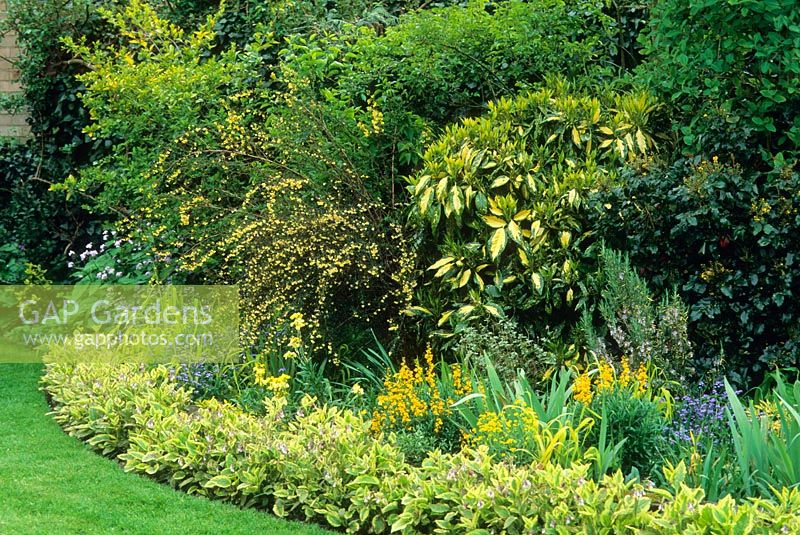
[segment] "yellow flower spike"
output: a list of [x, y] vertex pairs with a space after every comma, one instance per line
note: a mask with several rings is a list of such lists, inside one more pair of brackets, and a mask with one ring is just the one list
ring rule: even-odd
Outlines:
[[638, 394], [642, 394], [646, 392], [648, 384], [648, 376], [646, 367], [644, 363], [641, 363], [638, 368], [636, 373], [637, 391]]
[[435, 374], [435, 369], [433, 361], [434, 356], [433, 355], [432, 349], [430, 344], [428, 344], [426, 350], [425, 356], [424, 356], [426, 364], [426, 375], [425, 379], [428, 385], [432, 389], [436, 389]]
[[632, 382], [632, 377], [629, 362], [627, 358], [623, 356], [622, 361], [622, 370], [619, 376], [618, 382], [621, 387], [626, 387]]
[[264, 365], [260, 363], [254, 365], [254, 383], [260, 386], [263, 386], [267, 384], [265, 379], [266, 377], [266, 370]]
[[589, 405], [593, 399], [592, 384], [591, 379], [587, 372], [585, 372], [576, 378], [573, 389], [573, 396], [575, 400], [585, 405]]
[[597, 385], [597, 390], [601, 391], [613, 388], [614, 378], [614, 372], [613, 367], [608, 363], [604, 362], [599, 364], [599, 373]]

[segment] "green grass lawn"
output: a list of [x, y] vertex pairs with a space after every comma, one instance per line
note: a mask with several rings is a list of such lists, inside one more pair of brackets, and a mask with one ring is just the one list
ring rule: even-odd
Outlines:
[[319, 534], [332, 533], [315, 526], [283, 521], [263, 512], [239, 509], [230, 505], [187, 495], [141, 477], [126, 473], [115, 463], [92, 452], [80, 442], [64, 434], [55, 422], [46, 415], [48, 408], [37, 385], [42, 366], [0, 364], [0, 512], [0, 535], [46, 534], [91, 534], [126, 533], [149, 534]]

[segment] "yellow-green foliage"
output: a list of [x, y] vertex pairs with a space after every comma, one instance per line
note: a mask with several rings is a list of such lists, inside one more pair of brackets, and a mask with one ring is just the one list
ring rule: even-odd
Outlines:
[[[81, 365], [73, 369], [49, 367], [43, 381], [65, 426], [85, 426], [97, 419], [96, 411], [81, 409], [95, 386], [114, 379], [125, 392], [139, 389], [138, 395], [123, 398], [112, 411], [121, 414], [129, 429], [130, 443], [122, 457], [128, 471], [149, 474], [189, 492], [231, 500], [243, 505], [271, 507], [274, 513], [323, 522], [350, 532], [454, 533], [495, 532], [518, 534], [534, 532], [608, 534], [626, 532], [681, 534], [688, 533], [795, 533], [800, 531], [800, 490], [780, 489], [772, 500], [754, 499], [738, 502], [727, 496], [716, 503], [704, 502], [704, 491], [684, 485], [686, 469], [682, 463], [664, 472], [672, 491], [625, 480], [619, 471], [596, 482], [589, 475], [589, 466], [577, 463], [565, 468], [551, 463], [519, 466], [495, 462], [485, 446], [453, 454], [431, 453], [419, 468], [403, 463], [403, 456], [392, 444], [370, 438], [370, 422], [348, 410], [319, 406], [310, 398], [303, 400], [297, 417], [287, 418], [281, 401], [267, 401], [265, 416], [253, 416], [230, 404], [210, 400], [190, 408], [179, 388], [163, 395], [145, 390], [154, 377], [164, 377], [165, 370], [116, 370]], [[91, 426], [83, 438], [92, 439]]]
[[488, 114], [449, 128], [425, 153], [423, 170], [409, 179], [409, 190], [413, 198], [412, 216], [423, 225], [430, 243], [439, 253], [430, 257], [429, 298], [421, 294], [421, 306], [410, 311], [436, 315], [439, 325], [482, 311], [500, 316], [504, 309], [513, 308], [558, 317], [558, 311], [573, 310], [582, 291], [580, 282], [585, 250], [593, 235], [586, 225], [585, 201], [589, 192], [615, 177], [617, 166], [645, 158], [656, 148], [649, 120], [657, 105], [647, 94], [605, 95], [597, 98], [571, 93], [567, 84], [553, 81], [548, 89], [490, 103]]
[[[311, 347], [320, 347], [324, 341], [323, 332], [331, 333], [344, 322], [355, 320], [365, 327], [373, 325], [382, 330], [396, 318], [392, 313], [404, 305], [402, 289], [390, 263], [381, 235], [385, 231], [370, 217], [369, 210], [377, 207], [366, 202], [355, 205], [339, 202], [335, 198], [314, 196], [306, 180], [286, 178], [261, 185], [251, 190], [242, 208], [245, 218], [221, 244], [226, 253], [223, 264], [231, 280], [239, 280], [244, 311], [244, 328], [250, 342], [260, 335], [271, 335], [280, 329], [293, 312], [301, 310], [308, 324]], [[394, 237], [402, 247], [402, 239], [396, 230]], [[328, 342], [329, 354], [335, 351]]]
[[339, 347], [371, 327], [384, 335], [411, 299], [413, 262], [399, 227], [388, 223], [386, 210], [367, 187], [357, 120], [332, 104], [300, 99], [302, 80], [287, 79], [285, 88], [269, 92], [251, 87], [260, 48], [270, 39], [259, 35], [244, 51], [232, 48], [215, 55], [214, 16], [192, 35], [162, 19], [145, 2], [137, 0], [114, 12], [103, 12], [122, 37], [121, 44], [105, 47], [71, 43], [72, 50], [92, 64], [94, 69], [81, 77], [88, 87], [83, 99], [95, 119], [88, 131], [92, 136], [118, 138], [115, 155], [65, 184], [83, 190], [98, 190], [96, 206], [104, 210], [119, 209], [126, 215], [118, 225], [133, 242], [143, 245], [180, 280], [240, 284], [244, 343], [259, 347], [283, 328], [292, 313], [302, 312], [308, 325], [309, 349], [315, 351], [323, 346], [334, 359]]
[[80, 97], [92, 121], [84, 132], [98, 143], [113, 145], [113, 153], [65, 181], [62, 187], [71, 191], [90, 192], [93, 207], [99, 211], [122, 210], [145, 205], [148, 191], [155, 186], [147, 172], [155, 161], [163, 144], [170, 142], [191, 128], [212, 123], [225, 117], [225, 105], [231, 95], [241, 91], [245, 80], [259, 60], [258, 51], [269, 39], [263, 36], [255, 36], [253, 45], [244, 50], [229, 49], [218, 55], [212, 54], [216, 37], [213, 29], [220, 12], [210, 18], [194, 32], [188, 32], [164, 19], [145, 0], [133, 0], [118, 8], [99, 8], [100, 13], [120, 37], [113, 45], [101, 45], [83, 40], [64, 39], [67, 49], [90, 67], [77, 78], [87, 87]]
[[481, 414], [472, 433], [469, 437], [469, 443], [474, 446], [487, 445], [490, 453], [499, 457], [508, 457], [521, 464], [534, 462], [541, 463], [554, 463], [565, 467], [582, 460], [588, 461], [591, 454], [584, 456], [582, 435], [595, 424], [591, 418], [585, 418], [574, 426], [568, 421], [557, 419], [549, 423], [540, 421], [535, 411], [521, 401], [505, 407], [499, 412], [487, 411]]
[[52, 403], [54, 419], [71, 435], [83, 440], [106, 455], [118, 453], [128, 448], [128, 434], [134, 422], [135, 403], [139, 400], [162, 403], [173, 411], [185, 409], [190, 402], [189, 393], [171, 380], [169, 371], [163, 367], [146, 369], [137, 364], [110, 365], [94, 363], [74, 366], [60, 364], [48, 366], [46, 373], [47, 391]]

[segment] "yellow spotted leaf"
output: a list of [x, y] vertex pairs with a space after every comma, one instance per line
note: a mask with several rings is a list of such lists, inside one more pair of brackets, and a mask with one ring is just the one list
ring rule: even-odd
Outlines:
[[454, 186], [451, 191], [452, 191], [452, 201], [453, 211], [456, 215], [460, 215], [463, 211], [464, 206], [462, 200], [462, 196], [460, 188]]
[[636, 135], [636, 139], [637, 145], [642, 155], [647, 153], [647, 143], [645, 138], [641, 130], [637, 129]]
[[518, 250], [518, 254], [520, 258], [520, 260], [523, 266], [527, 267], [530, 265], [530, 261], [527, 255], [527, 254], [523, 248], [519, 248]]
[[581, 140], [580, 134], [576, 127], [573, 127], [571, 131], [573, 143], [579, 147], [582, 145]]
[[572, 237], [571, 233], [567, 231], [564, 231], [560, 233], [559, 240], [562, 247], [563, 248], [567, 248], [570, 242]]
[[418, 195], [427, 187], [431, 179], [430, 175], [425, 175], [420, 178], [415, 187], [415, 193]]
[[475, 307], [474, 305], [464, 305], [458, 309], [458, 314], [465, 317], [471, 314]]
[[417, 306], [412, 306], [403, 311], [405, 314], [411, 316], [428, 315], [428, 316], [433, 314], [429, 310], [423, 307]]
[[532, 277], [532, 282], [537, 292], [541, 293], [543, 289], [543, 280], [541, 276], [537, 273], [533, 273], [531, 277]]
[[522, 234], [520, 228], [515, 221], [511, 220], [508, 224], [507, 228], [508, 234], [512, 240], [518, 243], [522, 242]]
[[454, 311], [452, 310], [451, 310], [444, 313], [443, 313], [441, 317], [437, 323], [437, 326], [441, 327], [444, 323], [446, 323]]
[[431, 202], [433, 198], [434, 191], [432, 187], [428, 187], [422, 195], [419, 202], [420, 212], [422, 215], [426, 215], [429, 209]]
[[440, 268], [439, 269], [434, 276], [436, 278], [440, 278], [444, 276], [450, 272], [453, 268], [454, 266], [451, 264], [448, 264], [444, 265]]
[[502, 317], [502, 311], [497, 306], [488, 304], [482, 305], [485, 310], [494, 316], [499, 318]]
[[531, 210], [527, 209], [525, 209], [516, 213], [512, 218], [516, 221], [521, 221], [528, 218], [531, 214]]
[[511, 177], [503, 175], [495, 179], [490, 186], [492, 188], [497, 188], [503, 186], [509, 182], [510, 178]]
[[475, 283], [482, 292], [485, 288], [485, 284], [482, 279], [478, 273], [474, 273], [473, 275], [473, 279]]

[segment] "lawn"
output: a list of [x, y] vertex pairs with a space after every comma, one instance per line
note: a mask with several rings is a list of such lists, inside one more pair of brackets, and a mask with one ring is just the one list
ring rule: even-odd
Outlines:
[[230, 533], [315, 534], [331, 533], [318, 527], [280, 520], [263, 512], [239, 509], [233, 506], [187, 495], [138, 476], [124, 473], [117, 464], [94, 453], [81, 443], [65, 434], [46, 414], [48, 409], [37, 383], [41, 370], [40, 365], [0, 365], [0, 403], [4, 409], [0, 413], [0, 486], [4, 494], [0, 504], [0, 533], [17, 535], [46, 533], [77, 534], [139, 533], [144, 534], [226, 534]]

